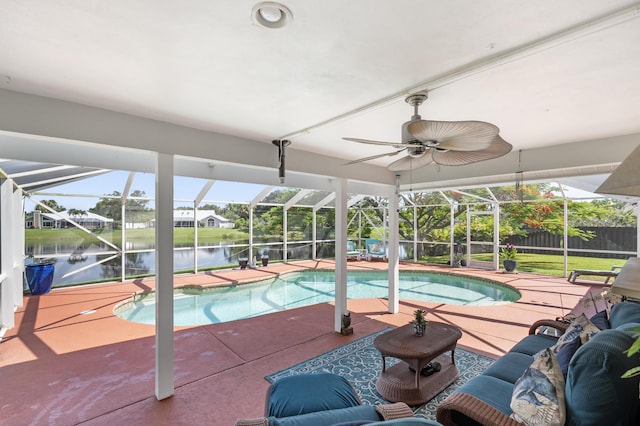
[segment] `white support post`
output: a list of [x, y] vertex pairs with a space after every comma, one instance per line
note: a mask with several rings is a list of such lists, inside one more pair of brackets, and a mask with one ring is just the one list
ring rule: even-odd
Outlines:
[[248, 255], [249, 259], [253, 259], [253, 252], [254, 252], [253, 248], [254, 242], [253, 243], [254, 223], [254, 205], [253, 203], [249, 203], [248, 207], [249, 213], [249, 251]]
[[120, 252], [121, 268], [121, 281], [125, 282], [126, 278], [126, 252], [127, 254], [126, 245], [126, 203], [132, 188], [133, 183], [135, 175], [135, 172], [130, 172], [128, 175], [127, 180], [123, 189], [120, 201], [121, 207], [121, 248]]
[[0, 234], [3, 238], [0, 247], [0, 330], [13, 328], [15, 324], [14, 309], [15, 273], [14, 273], [12, 248], [14, 228], [19, 224], [13, 224], [11, 220], [12, 212], [12, 188], [13, 184], [12, 180], [6, 180], [2, 179], [0, 182]]
[[334, 321], [334, 331], [340, 332], [342, 327], [342, 315], [347, 313], [347, 270], [346, 255], [347, 233], [347, 204], [348, 200], [347, 185], [346, 179], [342, 178], [336, 178], [335, 217], [335, 298]]
[[568, 220], [568, 201], [565, 196], [564, 202], [563, 215], [564, 215], [563, 220], [563, 268], [564, 272], [563, 277], [568, 277], [568, 244], [569, 240], [568, 227], [569, 227]]
[[640, 257], [640, 204], [636, 204], [636, 214], [637, 228], [636, 226], [637, 232], [637, 240], [636, 257]]
[[288, 231], [287, 233], [288, 222], [287, 218], [288, 210], [283, 205], [283, 255], [282, 257], [285, 264], [288, 262], [288, 255], [287, 251], [288, 241]]
[[414, 252], [413, 261], [416, 262], [418, 261], [418, 241], [417, 241], [419, 233], [418, 227], [417, 212], [417, 207], [414, 203], [413, 208], [413, 217], [414, 233], [413, 244]]
[[317, 228], [316, 230], [317, 224], [317, 210], [314, 208], [312, 211], [312, 260], [317, 260]]
[[126, 279], [126, 222], [125, 218], [126, 210], [126, 200], [123, 199], [121, 202], [121, 245], [120, 243], [121, 249], [120, 255], [121, 267], [121, 280], [123, 283]]
[[499, 271], [500, 267], [499, 256], [500, 226], [500, 204], [495, 202], [491, 204], [493, 204], [494, 216], [494, 241], [493, 245], [494, 245], [493, 249], [494, 253], [494, 270]]
[[389, 304], [388, 309], [389, 313], [399, 313], [399, 195], [396, 186], [390, 186], [389, 191], [388, 202], [389, 206], [388, 211], [389, 224], [388, 251], [387, 255], [388, 259], [388, 283], [389, 281], [388, 296]]
[[174, 325], [173, 316], [173, 252], [174, 240], [173, 233], [174, 163], [174, 159], [172, 155], [158, 153], [156, 163], [156, 209], [155, 213], [156, 225], [155, 231], [156, 241], [156, 292], [155, 339], [156, 347], [155, 394], [157, 399], [161, 400], [172, 396], [174, 392], [174, 336], [173, 329]]
[[199, 225], [197, 220], [198, 214], [198, 206], [199, 202], [195, 199], [193, 203], [194, 223], [194, 264], [193, 262], [194, 273], [198, 273], [198, 231]]
[[450, 266], [453, 266], [454, 262], [455, 250], [455, 237], [454, 233], [455, 225], [455, 216], [454, 203], [450, 200]]

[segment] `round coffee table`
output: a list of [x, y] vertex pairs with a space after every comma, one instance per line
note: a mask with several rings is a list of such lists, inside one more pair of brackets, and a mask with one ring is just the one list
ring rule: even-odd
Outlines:
[[[424, 336], [416, 336], [410, 324], [398, 328], [378, 336], [374, 340], [374, 347], [381, 353], [383, 366], [382, 371], [376, 383], [376, 388], [383, 397], [392, 402], [404, 402], [410, 405], [423, 404], [431, 399], [455, 381], [458, 376], [454, 355], [457, 342], [462, 334], [459, 328], [452, 325], [430, 321], [425, 330]], [[422, 369], [433, 361], [438, 361], [441, 365], [441, 370], [428, 376], [421, 376]], [[402, 360], [391, 367], [386, 368], [386, 357], [394, 357]], [[448, 351], [452, 352], [450, 358], [444, 354]]]

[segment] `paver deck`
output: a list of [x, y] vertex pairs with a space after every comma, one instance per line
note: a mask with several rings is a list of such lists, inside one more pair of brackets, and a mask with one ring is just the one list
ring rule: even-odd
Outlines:
[[[24, 296], [24, 306], [16, 312], [17, 326], [6, 333], [0, 345], [0, 380], [3, 390], [0, 406], [0, 425], [42, 424], [59, 425], [84, 424], [88, 425], [151, 424], [191, 425], [198, 423], [232, 425], [237, 417], [261, 417], [267, 383], [264, 376], [386, 327], [406, 325], [417, 307], [427, 310], [427, 319], [457, 325], [463, 334], [457, 345], [493, 356], [500, 356], [525, 335], [530, 324], [539, 319], [565, 315], [573, 311], [594, 311], [593, 305], [585, 308], [579, 301], [591, 289], [595, 295], [602, 287], [571, 284], [564, 279], [530, 274], [509, 274], [470, 268], [452, 268], [403, 263], [401, 269], [449, 272], [496, 280], [517, 288], [523, 296], [518, 302], [496, 306], [472, 307], [402, 300], [398, 314], [388, 314], [386, 299], [348, 300], [348, 308], [352, 315], [353, 336], [343, 336], [333, 331], [333, 304], [327, 303], [274, 313], [267, 316], [205, 326], [175, 327], [175, 395], [160, 402], [154, 397], [154, 326], [128, 322], [113, 315], [113, 307], [137, 291], [154, 287], [154, 278], [56, 290], [41, 296]], [[175, 276], [175, 286], [189, 284], [210, 285], [249, 281], [299, 269], [334, 269], [333, 261], [305, 261], [286, 264], [271, 263], [266, 268], [218, 271]], [[348, 263], [349, 269], [387, 269], [387, 263], [357, 261]]]

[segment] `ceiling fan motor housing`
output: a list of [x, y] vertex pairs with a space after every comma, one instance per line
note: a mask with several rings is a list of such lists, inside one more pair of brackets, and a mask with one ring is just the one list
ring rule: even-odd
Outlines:
[[421, 119], [417, 118], [404, 123], [401, 129], [401, 137], [402, 143], [413, 145], [407, 148], [407, 153], [412, 157], [416, 158], [422, 156], [426, 151], [426, 145], [419, 141], [408, 131], [408, 126], [412, 123]]

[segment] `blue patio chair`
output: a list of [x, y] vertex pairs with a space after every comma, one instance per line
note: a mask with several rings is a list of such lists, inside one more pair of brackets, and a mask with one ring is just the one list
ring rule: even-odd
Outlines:
[[368, 261], [375, 260], [381, 260], [386, 261], [387, 259], [386, 251], [384, 247], [378, 239], [365, 239], [366, 249], [366, 258]]
[[355, 248], [355, 243], [352, 241], [348, 241], [347, 244], [347, 248], [346, 257], [347, 261], [350, 260], [360, 260], [361, 252]]

